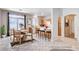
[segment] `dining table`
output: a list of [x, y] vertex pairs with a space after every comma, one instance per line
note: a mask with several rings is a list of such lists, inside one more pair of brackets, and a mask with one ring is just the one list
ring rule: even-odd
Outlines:
[[29, 31], [27, 30], [20, 30], [21, 33], [27, 33]]
[[[20, 30], [21, 32], [21, 34], [23, 34], [25, 38], [24, 40], [26, 40], [27, 35], [28, 36], [31, 36], [31, 39], [33, 39], [33, 34], [32, 33], [28, 33], [30, 32], [26, 29], [27, 30]], [[28, 40], [28, 39], [27, 38], [27, 40]]]

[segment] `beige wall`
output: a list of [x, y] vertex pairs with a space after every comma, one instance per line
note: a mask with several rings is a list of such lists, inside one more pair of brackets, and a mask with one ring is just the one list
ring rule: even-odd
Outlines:
[[7, 11], [0, 10], [0, 26], [1, 26], [5, 25], [6, 31], [6, 35], [7, 33]]
[[1, 25], [1, 10], [0, 12], [0, 27]]
[[[0, 28], [1, 26], [1, 10], [0, 12]], [[1, 35], [1, 32], [0, 34]], [[2, 36], [0, 36], [0, 37], [1, 37]]]
[[2, 16], [2, 25], [5, 25], [6, 31], [6, 35], [7, 33], [7, 11], [2, 11], [1, 18]]

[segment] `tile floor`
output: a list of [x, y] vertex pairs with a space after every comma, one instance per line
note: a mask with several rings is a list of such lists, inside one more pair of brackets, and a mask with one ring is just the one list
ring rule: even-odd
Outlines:
[[[5, 37], [7, 38], [2, 38], [4, 39], [0, 38], [0, 51], [57, 51], [58, 49], [62, 49], [64, 52], [65, 50], [64, 49], [68, 49], [70, 51], [79, 51], [79, 42], [77, 40], [68, 38], [58, 37], [55, 39], [53, 40], [55, 41], [48, 41], [48, 39], [45, 40], [45, 38], [43, 39], [41, 39], [36, 37], [33, 38], [37, 39], [32, 42], [28, 42], [20, 45], [16, 45], [12, 47], [11, 48], [10, 41], [11, 43], [10, 37]], [[62, 50], [58, 50], [60, 51]]]

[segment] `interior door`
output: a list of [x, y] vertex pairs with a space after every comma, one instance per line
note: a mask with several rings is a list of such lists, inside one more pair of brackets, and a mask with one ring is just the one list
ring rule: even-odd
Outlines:
[[76, 16], [72, 14], [70, 15], [65, 16], [65, 23], [64, 21], [65, 26], [64, 29], [65, 33], [65, 37], [74, 38], [75, 33], [74, 32], [74, 16]]
[[65, 37], [70, 37], [70, 21], [67, 15], [65, 18]]
[[58, 20], [58, 36], [61, 36], [61, 17], [59, 15]]

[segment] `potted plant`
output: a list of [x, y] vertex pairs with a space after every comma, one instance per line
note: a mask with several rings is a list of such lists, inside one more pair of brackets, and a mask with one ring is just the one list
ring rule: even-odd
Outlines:
[[3, 39], [6, 35], [5, 34], [5, 26], [3, 25], [0, 29], [1, 36]]

